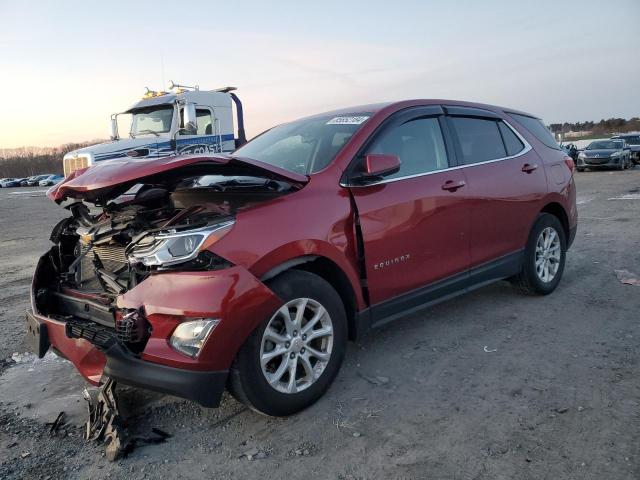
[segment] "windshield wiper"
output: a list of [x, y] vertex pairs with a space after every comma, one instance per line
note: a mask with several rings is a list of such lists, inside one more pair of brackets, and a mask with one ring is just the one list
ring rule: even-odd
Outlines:
[[[146, 130], [142, 130], [135, 133], [138, 134], [142, 134], [149, 133], [153, 134], [157, 137], [161, 136], [155, 131], [148, 129]], [[130, 135], [132, 138], [136, 138], [133, 132], [131, 132]]]

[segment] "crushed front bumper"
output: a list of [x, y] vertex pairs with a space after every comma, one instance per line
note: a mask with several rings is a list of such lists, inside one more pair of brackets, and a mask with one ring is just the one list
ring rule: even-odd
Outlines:
[[[35, 299], [37, 290], [43, 288], [43, 279], [50, 279], [46, 264], [48, 256], [44, 255], [38, 264], [32, 286], [32, 310], [27, 312], [27, 335], [35, 353], [42, 357], [50, 347], [73, 363], [81, 374], [92, 384], [99, 385], [105, 375], [123, 383], [189, 399], [207, 407], [217, 406], [225, 386], [228, 370], [242, 344], [255, 328], [283, 303], [277, 296], [244, 268], [236, 266], [224, 270], [201, 272], [169, 272], [153, 275], [117, 298], [117, 310], [135, 309], [142, 312], [150, 327], [150, 335], [142, 351], [135, 354], [114, 337], [110, 342], [96, 334], [79, 334], [69, 326], [88, 320], [69, 315], [62, 316], [47, 311], [48, 305], [38, 305]], [[173, 349], [169, 343], [172, 333], [181, 322], [199, 318], [213, 318], [220, 319], [197, 358], [191, 358]], [[108, 334], [103, 325], [96, 321], [97, 331]]]

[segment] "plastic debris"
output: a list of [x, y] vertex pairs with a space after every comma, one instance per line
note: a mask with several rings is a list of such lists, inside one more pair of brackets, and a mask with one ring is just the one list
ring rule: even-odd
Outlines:
[[152, 428], [152, 436], [142, 436], [132, 437], [128, 434], [123, 417], [121, 416], [115, 391], [116, 382], [109, 378], [99, 390], [96, 398], [92, 397], [88, 390], [84, 389], [84, 397], [88, 404], [89, 419], [86, 424], [85, 440], [90, 441], [102, 442], [105, 446], [105, 453], [108, 460], [113, 461], [125, 456], [139, 445], [161, 443], [172, 436], [158, 428]]
[[634, 273], [624, 269], [614, 271], [619, 281], [623, 284], [633, 285], [636, 286], [640, 286], [640, 277]]
[[485, 345], [483, 349], [485, 351], [483, 352], [490, 353], [497, 352], [497, 349], [489, 349], [488, 346]]

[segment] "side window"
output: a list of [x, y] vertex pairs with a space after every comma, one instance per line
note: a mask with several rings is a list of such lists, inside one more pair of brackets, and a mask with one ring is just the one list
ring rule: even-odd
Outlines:
[[383, 132], [372, 144], [368, 149], [366, 153], [392, 154], [399, 157], [401, 164], [399, 171], [387, 176], [386, 178], [396, 178], [441, 170], [448, 167], [448, 163], [445, 146], [439, 123], [436, 117], [414, 119], [393, 127]]
[[498, 122], [498, 126], [502, 135], [508, 156], [513, 156], [520, 152], [524, 149], [524, 145], [520, 139], [516, 135], [503, 121]]
[[462, 154], [462, 164], [467, 165], [501, 158], [508, 156], [496, 121], [477, 118], [455, 117], [449, 117], [458, 139]]
[[208, 109], [196, 109], [197, 131], [197, 135], [213, 135], [213, 124], [211, 111]]
[[561, 150], [560, 146], [557, 143], [552, 133], [544, 125], [539, 119], [519, 114], [511, 113], [507, 113], [509, 115], [522, 125], [542, 143], [547, 146], [554, 149]]

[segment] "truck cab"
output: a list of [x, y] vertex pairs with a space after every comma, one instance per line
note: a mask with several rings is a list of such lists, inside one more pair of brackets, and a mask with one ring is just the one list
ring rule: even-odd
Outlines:
[[[63, 157], [64, 176], [70, 175], [73, 171], [90, 166], [97, 162], [127, 157], [139, 159], [152, 158], [181, 154], [228, 153], [246, 142], [244, 127], [242, 104], [233, 92], [234, 86], [214, 90], [202, 91], [197, 87], [187, 87], [171, 83], [170, 92], [148, 90], [142, 99], [123, 112], [111, 115], [111, 136], [110, 141], [69, 152]], [[129, 130], [126, 134], [120, 134], [118, 126], [125, 116], [130, 117]], [[234, 132], [233, 104], [237, 117], [237, 136]]]

